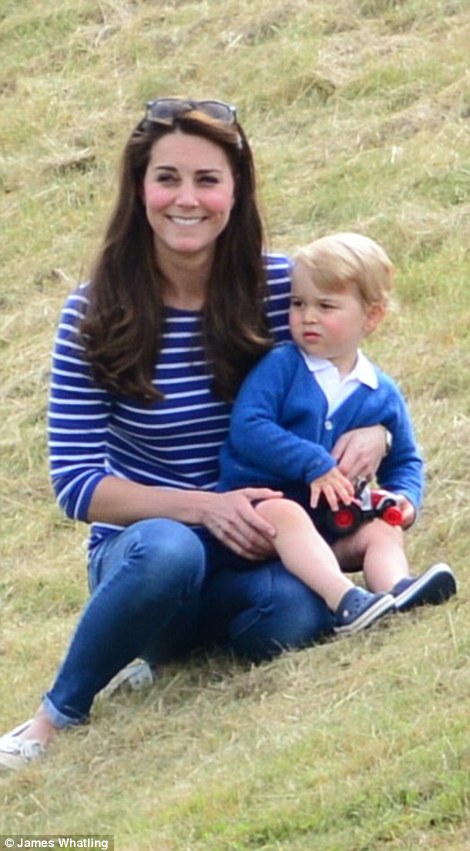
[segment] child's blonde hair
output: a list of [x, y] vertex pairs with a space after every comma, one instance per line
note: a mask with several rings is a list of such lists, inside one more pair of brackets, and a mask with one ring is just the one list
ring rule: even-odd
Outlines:
[[341, 232], [316, 239], [311, 243], [298, 249], [294, 256], [295, 261], [301, 261], [312, 270], [314, 282], [321, 290], [340, 292], [346, 289], [352, 284], [356, 286], [359, 297], [364, 305], [380, 303], [388, 307], [394, 271], [394, 267], [386, 253], [374, 240], [358, 233], [350, 232]]

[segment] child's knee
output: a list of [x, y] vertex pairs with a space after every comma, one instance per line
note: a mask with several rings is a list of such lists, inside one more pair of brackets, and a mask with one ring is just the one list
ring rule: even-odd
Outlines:
[[284, 523], [290, 526], [295, 523], [304, 522], [307, 520], [311, 522], [302, 506], [290, 499], [284, 498], [280, 499], [274, 499], [264, 500], [258, 503], [256, 508], [262, 515], [267, 520], [276, 526]]
[[399, 546], [404, 546], [404, 533], [402, 527], [390, 525], [384, 520], [378, 518], [366, 525], [365, 532], [369, 544], [384, 545], [385, 547], [390, 545]]

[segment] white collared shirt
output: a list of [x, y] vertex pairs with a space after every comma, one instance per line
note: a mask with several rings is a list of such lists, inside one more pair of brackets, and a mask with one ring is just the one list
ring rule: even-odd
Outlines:
[[331, 361], [301, 352], [307, 366], [323, 391], [328, 402], [328, 416], [331, 416], [361, 383], [374, 389], [378, 388], [378, 379], [373, 365], [359, 348], [356, 364], [348, 375], [342, 378], [338, 370]]

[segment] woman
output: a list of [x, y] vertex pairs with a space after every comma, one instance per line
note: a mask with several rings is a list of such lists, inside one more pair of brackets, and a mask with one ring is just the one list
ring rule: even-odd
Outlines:
[[[203, 643], [217, 642], [252, 660], [267, 658], [283, 648], [304, 646], [332, 629], [331, 616], [323, 601], [275, 561], [268, 561], [274, 529], [252, 508], [254, 501], [282, 496], [268, 488], [248, 488], [224, 494], [213, 492], [218, 478], [218, 452], [227, 433], [230, 407], [244, 375], [273, 344], [288, 338], [289, 260], [280, 256], [263, 257], [263, 231], [256, 203], [253, 157], [233, 107], [221, 102], [162, 98], [149, 103], [145, 117], [134, 130], [124, 150], [118, 196], [90, 281], [69, 297], [61, 317], [54, 354], [49, 421], [51, 475], [59, 503], [69, 516], [92, 524], [89, 551], [89, 599], [55, 681], [34, 718], [0, 739], [0, 768], [16, 769], [41, 755], [60, 729], [86, 721], [95, 695], [134, 658], [142, 657], [153, 664], [182, 654]], [[378, 428], [346, 434], [334, 450], [341, 470], [350, 477], [371, 474], [384, 451], [384, 429]], [[212, 563], [210, 535], [252, 562], [265, 560], [257, 570], [236, 573]]]

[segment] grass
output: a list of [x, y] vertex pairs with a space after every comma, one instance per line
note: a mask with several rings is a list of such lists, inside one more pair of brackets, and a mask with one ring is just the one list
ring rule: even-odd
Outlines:
[[1, 563], [0, 596], [2, 685], [0, 715], [5, 730], [29, 715], [52, 677], [86, 597], [85, 564], [86, 528], [64, 520], [53, 501], [46, 468], [45, 419], [50, 350], [60, 307], [69, 289], [85, 275], [114, 192], [116, 158], [146, 99], [160, 93], [211, 95], [233, 101], [252, 141], [260, 174], [260, 194], [273, 248], [289, 251], [311, 237], [339, 228], [363, 230], [384, 244], [397, 265], [396, 297], [400, 307], [368, 343], [368, 351], [398, 378], [408, 397], [428, 470], [427, 500], [420, 521], [409, 534], [409, 554], [416, 571], [439, 558], [452, 563], [459, 577], [459, 597], [440, 608], [400, 616], [365, 635], [326, 643], [254, 668], [223, 657], [198, 658], [162, 671], [158, 685], [146, 694], [96, 701], [93, 724], [63, 738], [48, 759], [20, 775], [0, 779], [0, 834], [113, 833], [119, 851], [416, 851], [467, 851], [469, 830], [469, 681], [468, 568], [470, 404], [469, 380], [470, 90], [468, 59], [470, 8], [467, 0], [317, 0], [241, 0], [150, 3], [139, 0], [1, 0], [0, 15], [0, 190], [2, 285], [0, 293], [0, 361], [3, 415], [0, 422]]

